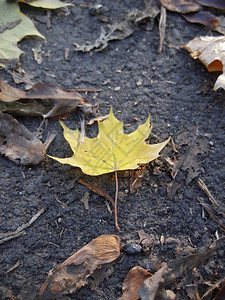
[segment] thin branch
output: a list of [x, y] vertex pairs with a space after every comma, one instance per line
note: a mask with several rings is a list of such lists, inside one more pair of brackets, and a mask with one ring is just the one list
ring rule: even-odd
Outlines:
[[0, 234], [0, 244], [1, 244], [7, 241], [22, 235], [27, 233], [23, 230], [29, 227], [40, 215], [44, 213], [45, 209], [46, 208], [43, 208], [31, 218], [30, 221], [20, 226], [16, 229], [16, 231], [5, 233]]
[[100, 195], [101, 196], [105, 198], [110, 201], [113, 205], [113, 206], [115, 205], [114, 201], [107, 193], [92, 185], [88, 183], [81, 179], [78, 179], [78, 182], [83, 185], [87, 187], [93, 192]]

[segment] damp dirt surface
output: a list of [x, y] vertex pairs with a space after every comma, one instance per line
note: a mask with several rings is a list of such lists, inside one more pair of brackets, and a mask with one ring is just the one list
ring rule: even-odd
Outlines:
[[[217, 238], [223, 236], [224, 232], [218, 222], [225, 224], [224, 213], [224, 184], [225, 180], [224, 135], [224, 90], [213, 91], [216, 74], [210, 74], [200, 62], [193, 60], [182, 46], [197, 36], [211, 34], [207, 29], [199, 25], [188, 23], [179, 14], [167, 12], [166, 35], [163, 52], [158, 54], [159, 36], [157, 16], [153, 21], [148, 20], [136, 26], [133, 34], [122, 40], [109, 42], [109, 46], [102, 51], [93, 51], [86, 53], [75, 51], [74, 42], [80, 45], [88, 41], [92, 43], [98, 38], [102, 27], [107, 31], [107, 24], [99, 20], [91, 6], [95, 4], [102, 4], [103, 13], [110, 17], [113, 23], [135, 7], [141, 10], [145, 7], [143, 1], [114, 1], [106, 0], [102, 2], [76, 0], [73, 7], [51, 12], [51, 27], [47, 28], [45, 11], [24, 6], [23, 11], [33, 19], [38, 29], [46, 38], [46, 42], [42, 44], [42, 55], [43, 61], [40, 65], [34, 60], [31, 48], [38, 44], [35, 38], [27, 39], [20, 43], [20, 47], [26, 52], [21, 58], [21, 67], [29, 74], [33, 74], [35, 82], [41, 81], [65, 88], [99, 88], [100, 92], [88, 92], [86, 96], [91, 104], [99, 104], [98, 115], [107, 115], [112, 105], [116, 117], [124, 123], [124, 131], [129, 134], [145, 121], [150, 113], [153, 126], [150, 142], [155, 143], [173, 137], [174, 145], [170, 144], [163, 150], [160, 158], [146, 165], [144, 174], [139, 187], [131, 192], [133, 172], [118, 172], [119, 186], [118, 215], [120, 231], [115, 230], [111, 204], [104, 198], [93, 192], [78, 182], [80, 178], [114, 197], [115, 193], [115, 179], [113, 173], [94, 177], [83, 175], [80, 170], [69, 165], [62, 165], [47, 157], [37, 166], [18, 166], [5, 157], [0, 156], [0, 212], [0, 233], [6, 233], [14, 231], [27, 222], [44, 207], [44, 212], [25, 230], [25, 234], [0, 244], [0, 299], [34, 299], [49, 272], [82, 247], [96, 237], [105, 234], [117, 234], [121, 240], [121, 256], [102, 271], [89, 278], [89, 283], [72, 295], [63, 296], [59, 299], [118, 299], [122, 293], [122, 283], [129, 270], [135, 266], [140, 266], [153, 273], [159, 269], [162, 263], [192, 253], [193, 249], [210, 244]], [[209, 288], [208, 283], [212, 284], [225, 276], [225, 254], [222, 246], [212, 256], [195, 270], [195, 282], [201, 297]], [[57, 120], [48, 120], [47, 126], [41, 135], [44, 142], [51, 132], [57, 135], [47, 151], [51, 156], [66, 157], [73, 155], [63, 136], [61, 126]], [[181, 277], [167, 287], [177, 294], [177, 299], [189, 299]], [[40, 118], [17, 119], [30, 130], [35, 133], [42, 122]], [[73, 129], [80, 128], [80, 117], [76, 111], [65, 120], [65, 124]], [[140, 242], [139, 233], [141, 229], [153, 239], [151, 246], [147, 251]], [[218, 204], [215, 208], [206, 194], [198, 185], [198, 178], [203, 180]], [[0, 69], [0, 77], [11, 85], [16, 86], [9, 72]], [[97, 135], [97, 124], [86, 126], [86, 133], [90, 138]], [[217, 218], [213, 219], [202, 207], [200, 200], [207, 204]], [[177, 161], [177, 175], [172, 179], [172, 168]], [[88, 210], [81, 200], [88, 193]], [[65, 53], [69, 49], [69, 58], [65, 60]], [[206, 298], [212, 299], [215, 293]]]

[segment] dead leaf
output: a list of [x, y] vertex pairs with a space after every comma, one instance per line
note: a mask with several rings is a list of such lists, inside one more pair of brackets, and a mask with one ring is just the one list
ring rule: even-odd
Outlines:
[[223, 245], [225, 241], [225, 237], [223, 237], [214, 241], [211, 245], [207, 245], [201, 248], [196, 249], [194, 253], [183, 257], [179, 257], [178, 259], [172, 260], [167, 263], [163, 263], [162, 267], [151, 277], [145, 280], [137, 293], [142, 299], [154, 300], [155, 299], [174, 299], [175, 296], [173, 292], [165, 289], [168, 285], [174, 282], [181, 277], [186, 276], [183, 280], [183, 288], [185, 288], [188, 282], [192, 282], [192, 278], [191, 274], [195, 268], [196, 268], [212, 255], [216, 252], [215, 251]]
[[[174, 158], [174, 166], [171, 173], [173, 179], [167, 186], [167, 197], [173, 200], [177, 192], [182, 185], [181, 178], [177, 180], [176, 179], [178, 172], [184, 181], [188, 184], [198, 176], [201, 171], [202, 165], [202, 156], [207, 154], [209, 150], [209, 143], [207, 138], [203, 136], [198, 132], [198, 129], [195, 125], [183, 130], [179, 133], [175, 139], [176, 143], [176, 146], [180, 153], [179, 156]], [[181, 171], [187, 171], [185, 173]], [[193, 131], [195, 133], [190, 133]]]
[[190, 41], [188, 43], [185, 47], [190, 53], [190, 54], [194, 59], [198, 59], [205, 65], [209, 72], [218, 71], [224, 72], [218, 77], [214, 86], [214, 90], [221, 88], [225, 89], [225, 36], [214, 37], [208, 36], [203, 37], [197, 37]]
[[[13, 87], [8, 84], [0, 79], [0, 100], [4, 102], [12, 102], [18, 100], [22, 100], [26, 99], [33, 100], [38, 100], [42, 99], [47, 100], [52, 100], [54, 106], [48, 110], [45, 114], [41, 114], [44, 118], [48, 118], [52, 117], [57, 118], [64, 117], [75, 110], [79, 104], [83, 103], [86, 99], [80, 94], [76, 92], [65, 91], [55, 86], [39, 82], [34, 85], [31, 89], [27, 91], [23, 91]], [[37, 108], [37, 112], [40, 112], [40, 109]], [[35, 106], [34, 102], [32, 106]]]
[[200, 11], [202, 8], [202, 6], [195, 1], [193, 0], [160, 0], [161, 4], [167, 9], [171, 11], [178, 12], [184, 14], [191, 12], [193, 12]]
[[152, 250], [155, 244], [155, 237], [151, 234], [152, 235], [147, 234], [144, 230], [139, 230], [138, 233], [140, 239], [140, 243], [142, 246], [142, 248], [144, 252], [148, 252]]
[[48, 296], [69, 294], [74, 293], [81, 287], [88, 283], [88, 277], [103, 265], [111, 262], [118, 258], [120, 254], [120, 240], [118, 236], [114, 235], [102, 235], [93, 240], [70, 257], [59, 266], [49, 275], [39, 291], [39, 295], [44, 297]]
[[208, 29], [213, 30], [214, 30], [220, 25], [218, 19], [213, 15], [209, 12], [205, 11], [201, 11], [196, 13], [191, 13], [183, 15], [184, 18], [189, 22], [194, 23], [198, 23], [203, 25], [207, 27]]
[[221, 0], [195, 0], [200, 4], [206, 6], [213, 7], [219, 9], [225, 10], [225, 1]]
[[81, 201], [84, 205], [86, 210], [87, 209], [88, 211], [89, 207], [89, 202], [88, 204], [89, 200], [89, 193], [87, 192], [86, 191], [84, 195], [81, 199]]
[[[146, 3], [146, 8], [142, 11], [135, 9], [132, 10], [126, 15], [122, 21], [117, 21], [113, 24], [109, 26], [109, 30], [106, 34], [105, 28], [101, 28], [101, 32], [99, 36], [93, 44], [89, 42], [85, 44], [81, 45], [74, 43], [75, 49], [77, 51], [88, 52], [94, 49], [101, 51], [107, 47], [109, 42], [113, 40], [121, 40], [126, 38], [130, 36], [135, 30], [136, 25], [146, 19], [154, 19], [158, 14], [160, 10], [157, 5], [147, 5]], [[153, 28], [154, 21], [151, 28]]]
[[136, 294], [143, 282], [152, 275], [152, 274], [147, 271], [141, 267], [139, 266], [135, 266], [137, 267], [133, 267], [128, 273], [124, 281], [123, 282], [123, 287], [122, 289], [123, 293], [119, 300], [137, 300], [140, 298]]
[[45, 155], [46, 150], [44, 144], [29, 131], [26, 127], [22, 125], [16, 120], [11, 116], [7, 114], [0, 113], [0, 150], [1, 154], [6, 156], [15, 163], [23, 165], [36, 165], [40, 163], [43, 159]]
[[130, 193], [132, 193], [136, 192], [138, 188], [142, 186], [142, 180], [144, 176], [146, 169], [146, 165], [142, 165], [136, 170], [134, 170], [130, 171]]

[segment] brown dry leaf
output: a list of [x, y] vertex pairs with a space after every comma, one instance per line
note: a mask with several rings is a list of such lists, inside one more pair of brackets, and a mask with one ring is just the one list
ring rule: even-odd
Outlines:
[[[77, 108], [78, 104], [83, 103], [86, 99], [80, 94], [76, 92], [72, 91], [65, 91], [57, 87], [40, 82], [34, 85], [31, 89], [27, 91], [23, 91], [12, 87], [4, 81], [0, 79], [0, 101], [7, 102], [13, 102], [17, 100], [22, 100], [26, 99], [33, 100], [38, 100], [42, 99], [47, 100], [52, 100], [54, 105], [53, 108], [50, 108], [47, 113], [42, 115], [45, 118], [53, 117], [56, 118], [65, 117], [69, 113], [73, 112]], [[38, 113], [40, 111], [37, 109]]]
[[122, 289], [123, 293], [119, 300], [135, 300], [140, 299], [140, 297], [136, 295], [140, 287], [146, 279], [153, 275], [146, 270], [139, 266], [135, 266], [137, 267], [133, 267], [128, 273], [124, 281], [123, 282], [123, 287]]
[[49, 275], [39, 291], [39, 295], [45, 297], [75, 293], [79, 288], [87, 284], [89, 276], [103, 265], [111, 262], [118, 258], [120, 254], [120, 240], [118, 236], [114, 235], [102, 235], [93, 240], [71, 256], [59, 266]]
[[191, 284], [193, 279], [191, 275], [193, 270], [203, 263], [207, 259], [214, 254], [216, 250], [224, 246], [225, 237], [221, 238], [216, 240], [211, 244], [195, 250], [194, 253], [183, 257], [179, 257], [178, 259], [172, 260], [167, 263], [163, 263], [162, 267], [151, 277], [145, 280], [137, 293], [142, 299], [154, 300], [155, 299], [175, 299], [175, 295], [172, 291], [164, 289], [169, 285], [184, 276], [183, 282], [182, 280], [181, 285], [184, 289], [190, 284]]
[[140, 239], [140, 243], [144, 252], [148, 252], [152, 250], [155, 244], [155, 238], [152, 234], [150, 235], [148, 234], [143, 230], [142, 229], [138, 231], [138, 234]]
[[225, 10], [225, 1], [223, 0], [197, 0], [198, 3], [202, 5], [216, 8], [220, 9]]
[[134, 193], [136, 192], [138, 188], [142, 186], [142, 180], [144, 176], [146, 169], [146, 165], [142, 165], [136, 170], [134, 170], [130, 171], [130, 193]]
[[198, 23], [203, 25], [207, 27], [208, 29], [213, 30], [214, 30], [220, 25], [218, 19], [213, 15], [209, 12], [205, 11], [201, 11], [199, 12], [186, 14], [182, 16], [189, 22], [194, 23]]
[[0, 154], [7, 156], [11, 160], [17, 164], [26, 165], [36, 165], [40, 163], [43, 159], [45, 155], [46, 150], [44, 144], [29, 131], [26, 127], [22, 125], [16, 120], [11, 116], [7, 114], [0, 113]]
[[193, 0], [160, 0], [161, 4], [167, 9], [171, 11], [180, 12], [178, 13], [187, 14], [185, 13], [200, 11], [202, 8], [202, 6], [195, 1]]
[[225, 36], [214, 37], [208, 36], [203, 37], [197, 37], [190, 41], [188, 43], [185, 47], [190, 53], [190, 54], [194, 59], [198, 59], [205, 65], [209, 72], [218, 71], [224, 72], [217, 78], [214, 86], [214, 90], [221, 88], [225, 89]]

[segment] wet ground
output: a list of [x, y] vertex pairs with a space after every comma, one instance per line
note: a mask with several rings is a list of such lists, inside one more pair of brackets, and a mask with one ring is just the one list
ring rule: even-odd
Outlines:
[[[102, 26], [107, 31], [107, 24], [99, 21], [88, 7], [96, 3], [92, 1], [76, 1], [74, 7], [51, 13], [51, 27], [37, 20], [39, 16], [45, 16], [45, 11], [24, 7], [24, 11], [33, 19], [36, 15], [35, 23], [40, 32], [46, 36], [46, 42], [42, 47], [43, 64], [37, 64], [30, 49], [37, 43], [34, 38], [23, 41], [20, 47], [27, 53], [21, 57], [21, 65], [26, 72], [35, 76], [33, 80], [49, 83], [65, 88], [99, 88], [103, 91], [86, 95], [92, 105], [99, 102], [99, 115], [107, 115], [112, 105], [116, 117], [124, 123], [125, 132], [131, 132], [144, 122], [150, 112], [153, 125], [153, 134], [164, 140], [169, 136], [173, 138], [175, 147], [169, 144], [164, 150], [161, 158], [147, 165], [140, 187], [130, 194], [130, 172], [119, 172], [119, 190], [118, 216], [121, 232], [116, 232], [114, 225], [114, 218], [109, 209], [105, 199], [79, 183], [79, 177], [115, 197], [115, 183], [113, 174], [95, 177], [83, 176], [80, 170], [67, 165], [62, 165], [47, 157], [37, 166], [32, 167], [18, 166], [5, 157], [0, 157], [0, 184], [1, 192], [0, 211], [0, 233], [12, 232], [30, 220], [43, 206], [45, 210], [30, 227], [25, 230], [26, 234], [6, 242], [0, 245], [0, 299], [34, 299], [49, 271], [93, 239], [102, 234], [118, 234], [124, 246], [133, 240], [138, 244], [139, 239], [138, 231], [143, 230], [154, 237], [154, 243], [150, 252], [138, 247], [124, 248], [119, 259], [110, 265], [107, 270], [107, 276], [92, 278], [92, 283], [82, 288], [75, 294], [62, 299], [118, 299], [122, 292], [122, 283], [129, 269], [136, 265], [146, 268], [152, 273], [156, 272], [162, 263], [189, 253], [190, 248], [198, 248], [211, 243], [217, 238], [224, 235], [223, 229], [202, 207], [199, 200], [203, 201], [211, 207], [211, 201], [198, 185], [198, 178], [202, 179], [218, 203], [218, 207], [213, 212], [224, 225], [224, 201], [225, 162], [224, 155], [224, 90], [212, 91], [216, 76], [207, 72], [200, 62], [193, 60], [182, 46], [196, 36], [212, 34], [203, 26], [187, 23], [179, 14], [167, 12], [167, 24], [164, 50], [160, 55], [157, 51], [159, 43], [158, 18], [153, 21], [154, 28], [150, 31], [150, 21], [137, 25], [133, 34], [126, 39], [111, 42], [103, 51], [93, 51], [86, 53], [75, 51], [74, 41], [80, 45], [87, 41], [93, 42], [99, 35]], [[210, 288], [205, 282], [214, 283], [225, 275], [224, 247], [197, 269], [199, 273], [198, 288], [201, 296]], [[49, 120], [43, 135], [44, 142], [49, 133], [58, 133], [48, 150], [49, 154], [60, 157], [71, 156], [71, 151], [64, 139], [58, 120]], [[103, 5], [104, 11], [114, 22], [134, 8], [143, 10], [143, 1], [104, 1]], [[37, 118], [23, 119], [18, 120], [35, 133], [42, 120]], [[80, 119], [75, 112], [64, 122], [71, 128], [80, 127]], [[189, 299], [184, 290], [179, 288], [178, 282], [170, 287], [177, 295], [178, 299]], [[0, 70], [0, 78], [14, 85], [11, 75], [4, 70]], [[89, 137], [94, 137], [97, 132], [97, 124], [86, 127], [86, 132]], [[177, 176], [172, 180], [171, 169], [175, 159], [179, 162]], [[86, 192], [89, 196], [89, 209], [85, 209], [84, 203], [80, 201]], [[69, 48], [69, 59], [65, 60], [65, 48]], [[153, 135], [150, 140], [153, 143], [159, 141]], [[8, 272], [18, 261], [18, 266]]]

